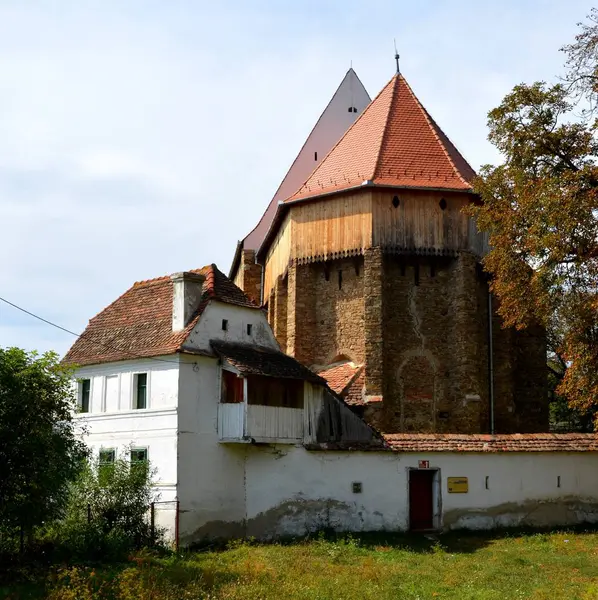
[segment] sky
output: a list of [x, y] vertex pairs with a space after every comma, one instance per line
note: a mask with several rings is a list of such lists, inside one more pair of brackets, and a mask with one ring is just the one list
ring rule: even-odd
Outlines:
[[[299, 2], [264, 0], [205, 2], [198, 0], [0, 0], [0, 296], [71, 331], [82, 332], [90, 319], [137, 281], [215, 263], [227, 274], [237, 242], [253, 228], [351, 63], [372, 98], [395, 73], [394, 38], [401, 56], [401, 70], [417, 96], [474, 168], [501, 160], [487, 140], [486, 114], [519, 82], [552, 81], [563, 71], [562, 45], [570, 42], [593, 3], [579, 0], [504, 0], [495, 3], [472, 0], [303, 0]], [[29, 350], [66, 352], [75, 337], [38, 321], [0, 302], [0, 346], [18, 346]]]

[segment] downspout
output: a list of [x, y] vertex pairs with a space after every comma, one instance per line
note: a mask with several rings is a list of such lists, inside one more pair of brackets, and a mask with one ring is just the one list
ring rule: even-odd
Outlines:
[[489, 389], [490, 411], [490, 434], [495, 434], [494, 409], [494, 372], [493, 349], [493, 326], [492, 303], [492, 295], [490, 289], [488, 291], [488, 324], [489, 354]]
[[[262, 267], [260, 277], [261, 277], [260, 292], [260, 299], [259, 303], [260, 307], [264, 305], [264, 293], [265, 271], [265, 265], [259, 265]], [[257, 260], [257, 255], [256, 258], [256, 264], [260, 264]]]

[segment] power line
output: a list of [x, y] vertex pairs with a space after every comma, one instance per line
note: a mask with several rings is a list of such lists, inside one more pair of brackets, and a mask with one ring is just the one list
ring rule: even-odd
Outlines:
[[[80, 339], [83, 335], [74, 332], [48, 320], [17, 305], [9, 301], [4, 298], [0, 297], [0, 301], [1, 301], [22, 312], [32, 317], [49, 325], [72, 335]], [[125, 354], [129, 354], [132, 358], [146, 359], [151, 358], [156, 361], [171, 364], [190, 364], [188, 363], [181, 363], [174, 361], [139, 355], [123, 349], [101, 342], [92, 342], [96, 345], [111, 349]]]

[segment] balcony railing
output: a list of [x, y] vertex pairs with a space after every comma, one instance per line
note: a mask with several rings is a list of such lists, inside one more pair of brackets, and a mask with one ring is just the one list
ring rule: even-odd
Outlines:
[[257, 405], [247, 405], [243, 403], [219, 403], [218, 408], [218, 430], [219, 440], [225, 442], [249, 442], [253, 440], [259, 442], [275, 441], [283, 443], [294, 443], [303, 439], [304, 415], [303, 409], [298, 409]]

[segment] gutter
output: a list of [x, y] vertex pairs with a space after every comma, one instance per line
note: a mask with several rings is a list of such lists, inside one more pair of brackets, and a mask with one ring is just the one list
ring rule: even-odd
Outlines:
[[489, 346], [488, 350], [489, 356], [489, 389], [490, 411], [490, 434], [494, 436], [495, 430], [495, 417], [494, 413], [495, 409], [494, 388], [494, 372], [493, 349], [493, 326], [492, 303], [492, 295], [489, 287], [488, 292], [488, 330]]

